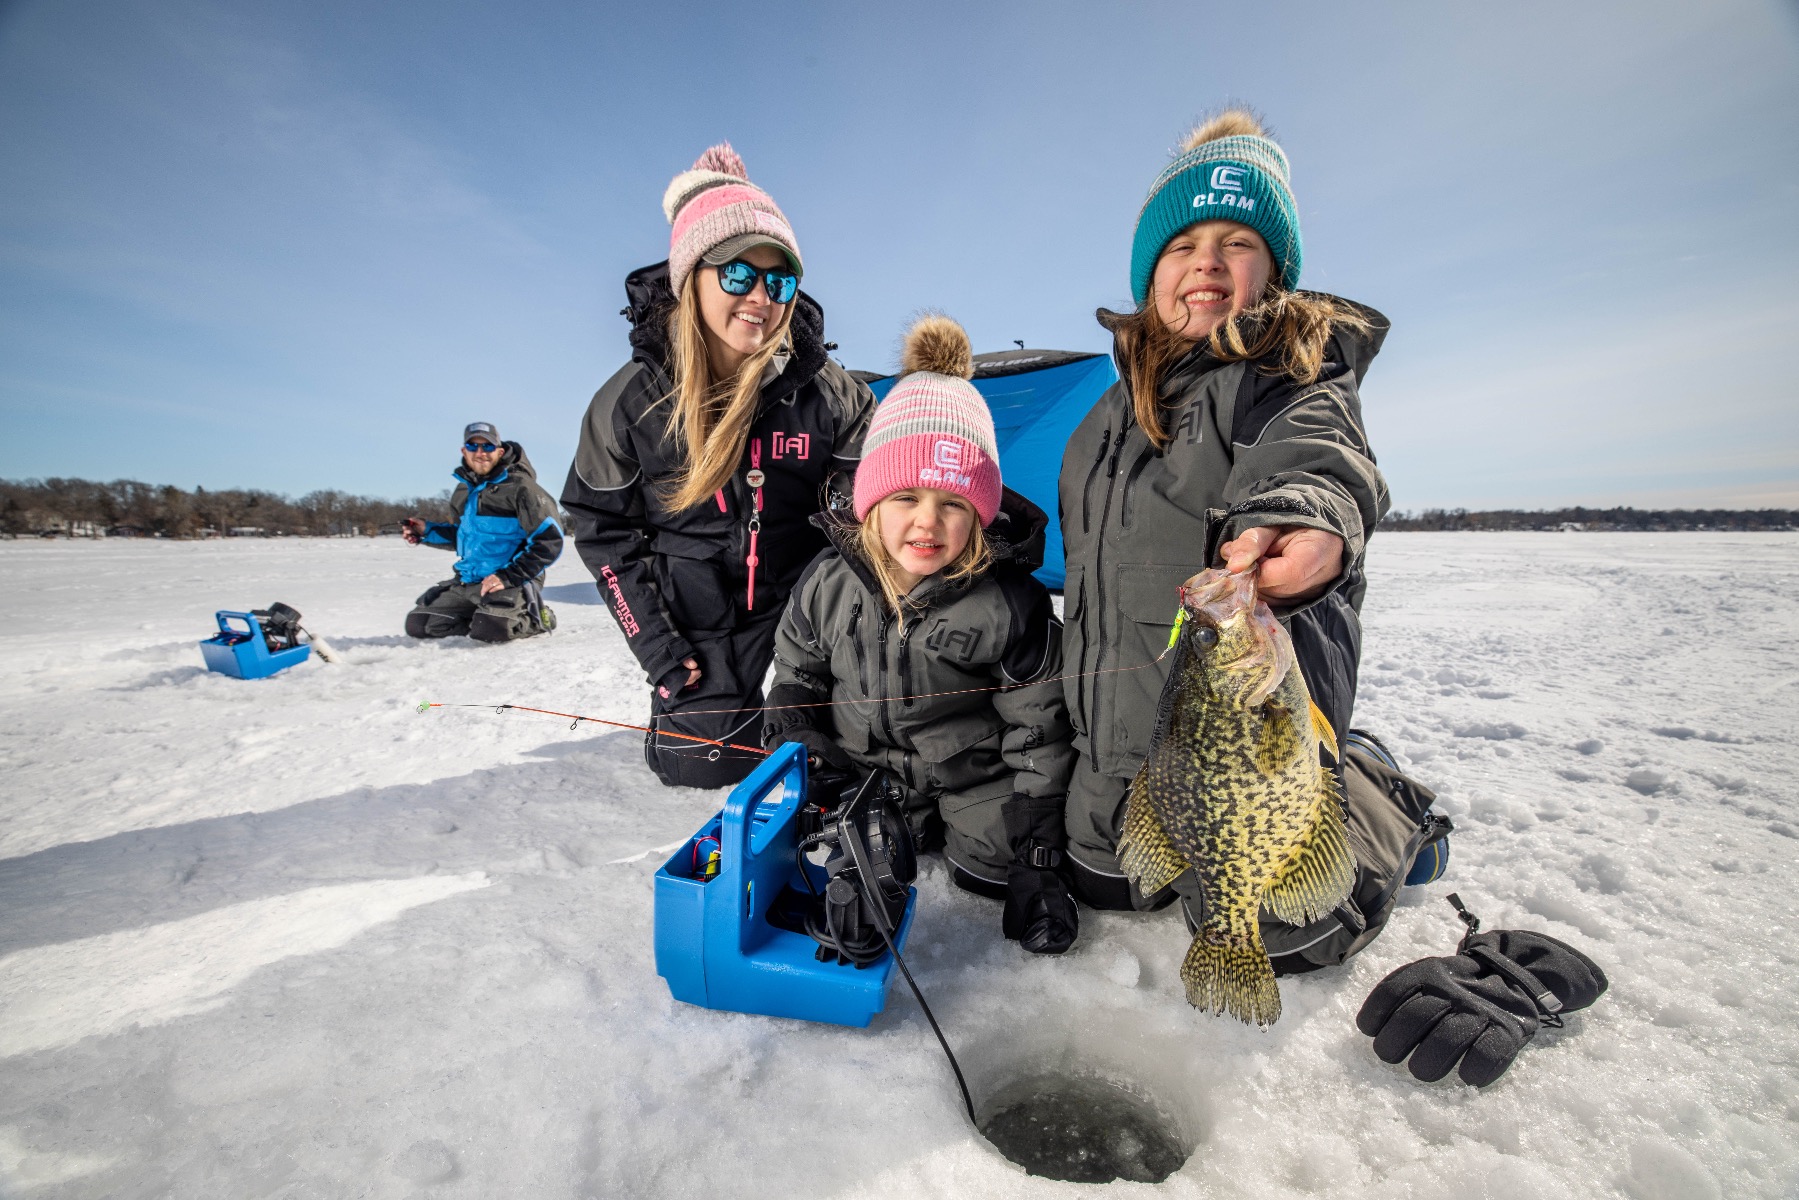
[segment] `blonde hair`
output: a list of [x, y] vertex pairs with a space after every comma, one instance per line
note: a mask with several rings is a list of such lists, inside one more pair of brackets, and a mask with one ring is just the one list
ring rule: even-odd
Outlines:
[[764, 371], [787, 341], [794, 305], [788, 304], [760, 347], [745, 359], [732, 379], [713, 380], [698, 294], [699, 268], [690, 273], [668, 318], [668, 338], [674, 387], [666, 398], [671, 403], [666, 427], [671, 438], [686, 448], [681, 470], [660, 486], [664, 502], [672, 511], [686, 511], [707, 500], [724, 486], [740, 462], [757, 407]]
[[[879, 519], [880, 505], [876, 504], [869, 509], [865, 517], [856, 528], [857, 544], [862, 556], [875, 575], [887, 607], [896, 614], [903, 629], [907, 604], [896, 577], [899, 568], [883, 544]], [[992, 553], [981, 526], [977, 523], [972, 525], [969, 540], [957, 558], [945, 567], [943, 571], [949, 581], [978, 578], [992, 563]]]
[[[1324, 352], [1334, 327], [1363, 333], [1372, 325], [1358, 310], [1343, 301], [1318, 293], [1291, 291], [1271, 282], [1256, 305], [1228, 317], [1205, 339], [1210, 352], [1223, 363], [1272, 359], [1260, 368], [1268, 374], [1285, 374], [1303, 386], [1315, 382], [1322, 371]], [[1167, 326], [1158, 313], [1153, 292], [1134, 313], [1122, 314], [1100, 309], [1099, 320], [1115, 334], [1137, 421], [1156, 448], [1164, 448], [1172, 438], [1164, 423], [1159, 387], [1168, 368], [1196, 345]]]

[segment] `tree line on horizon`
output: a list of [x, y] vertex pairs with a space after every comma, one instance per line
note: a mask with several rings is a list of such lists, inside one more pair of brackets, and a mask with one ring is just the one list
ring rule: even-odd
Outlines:
[[1785, 531], [1799, 528], [1799, 511], [1776, 509], [1742, 510], [1704, 509], [1639, 509], [1632, 507], [1593, 508], [1573, 507], [1553, 510], [1502, 510], [1471, 512], [1465, 509], [1427, 509], [1417, 512], [1392, 511], [1378, 524], [1380, 530], [1417, 531], [1624, 531], [1660, 532], [1673, 531]]
[[0, 534], [11, 536], [134, 536], [180, 538], [223, 536], [375, 536], [383, 531], [398, 533], [398, 522], [411, 514], [447, 520], [449, 490], [433, 497], [393, 500], [355, 495], [333, 490], [316, 490], [296, 499], [261, 489], [186, 490], [125, 479], [106, 483], [78, 479], [0, 480]]
[[[142, 536], [176, 538], [219, 536], [374, 536], [383, 531], [397, 533], [400, 520], [414, 514], [436, 519], [449, 519], [449, 489], [433, 497], [390, 500], [319, 489], [296, 499], [259, 489], [192, 490], [127, 480], [104, 483], [78, 479], [0, 480], [0, 536]], [[1570, 507], [1552, 510], [1501, 510], [1472, 512], [1461, 508], [1390, 512], [1380, 523], [1381, 530], [1420, 531], [1584, 530], [1589, 531], [1779, 531], [1799, 528], [1799, 511], [1778, 509], [1742, 510], [1704, 510]]]

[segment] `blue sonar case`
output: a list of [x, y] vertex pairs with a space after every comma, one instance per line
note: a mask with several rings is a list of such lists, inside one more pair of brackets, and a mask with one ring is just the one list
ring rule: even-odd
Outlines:
[[[246, 679], [263, 678], [306, 661], [311, 653], [311, 645], [305, 644], [278, 651], [269, 651], [260, 621], [249, 612], [219, 611], [215, 614], [219, 632], [214, 636], [199, 643], [208, 670]], [[241, 621], [246, 628], [240, 631], [232, 628], [231, 621]]]
[[[654, 877], [655, 966], [677, 1000], [707, 1008], [862, 1027], [883, 1009], [896, 964], [890, 952], [866, 967], [817, 960], [818, 943], [806, 935], [772, 925], [766, 914], [785, 886], [807, 891], [799, 872], [806, 869], [815, 890], [822, 892], [827, 879], [821, 866], [796, 861], [797, 816], [806, 794], [806, 748], [788, 742], [777, 749], [732, 791], [722, 812], [706, 823], [665, 862]], [[893, 944], [903, 952], [916, 909], [916, 888], [912, 888]], [[717, 838], [720, 870], [710, 879], [698, 874], [706, 860], [699, 843]]]

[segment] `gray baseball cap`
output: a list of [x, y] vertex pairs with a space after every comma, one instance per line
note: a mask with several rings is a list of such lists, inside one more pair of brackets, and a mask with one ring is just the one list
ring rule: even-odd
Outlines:
[[764, 244], [782, 252], [796, 276], [803, 276], [803, 267], [794, 252], [779, 240], [765, 234], [750, 232], [736, 235], [717, 244], [701, 256], [701, 261], [707, 265], [720, 266], [739, 257], [748, 250]]
[[495, 427], [490, 423], [477, 421], [466, 425], [464, 432], [464, 443], [478, 437], [484, 438], [497, 447], [504, 444]]

